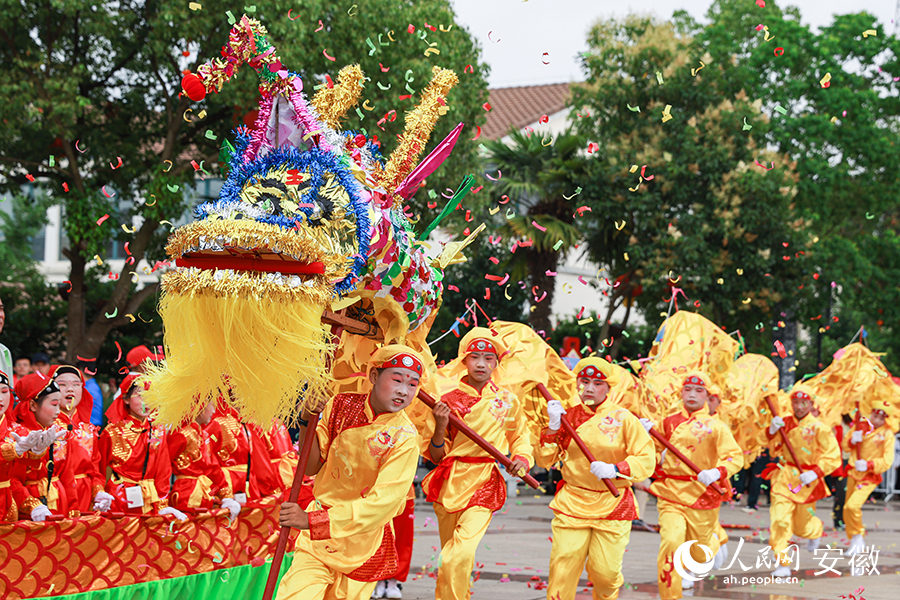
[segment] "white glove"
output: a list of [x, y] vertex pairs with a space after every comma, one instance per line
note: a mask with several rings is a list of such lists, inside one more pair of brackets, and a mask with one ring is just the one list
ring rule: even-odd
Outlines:
[[600, 461], [591, 462], [590, 471], [598, 480], [607, 479], [613, 479], [617, 476], [616, 468], [614, 464], [607, 463]]
[[10, 434], [15, 441], [14, 448], [16, 453], [19, 457], [23, 456], [30, 451], [34, 452], [34, 450], [40, 443], [42, 439], [42, 431], [31, 431], [24, 437], [19, 436], [17, 433], [13, 432]]
[[807, 485], [819, 478], [818, 475], [813, 471], [807, 471], [800, 474], [799, 479], [803, 485]]
[[66, 429], [58, 429], [54, 424], [54, 426], [42, 431], [40, 441], [32, 451], [34, 454], [41, 454], [55, 442], [65, 437], [67, 433]]
[[103, 491], [98, 491], [94, 499], [93, 510], [104, 512], [108, 511], [110, 508], [113, 500], [113, 496]]
[[868, 469], [868, 461], [861, 459], [857, 459], [855, 462], [855, 469], [860, 472], [866, 472]]
[[187, 515], [176, 509], [172, 507], [165, 507], [158, 512], [159, 515], [172, 515], [176, 518], [181, 521], [187, 520]]
[[697, 476], [699, 482], [707, 486], [719, 480], [721, 476], [721, 472], [716, 468], [712, 468], [714, 469], [709, 469], [700, 471]]
[[852, 433], [851, 436], [850, 440], [852, 444], [860, 444], [863, 439], [863, 432], [858, 430]]
[[645, 431], [649, 433], [650, 430], [654, 427], [655, 423], [656, 422], [654, 422], [648, 418], [641, 418], [639, 420]]
[[549, 429], [552, 431], [558, 431], [561, 426], [561, 421], [562, 415], [567, 413], [561, 402], [556, 400], [550, 400], [547, 405], [547, 410], [549, 418]]
[[222, 507], [230, 511], [230, 517], [232, 521], [237, 518], [239, 514], [241, 509], [241, 505], [233, 498], [224, 498], [221, 503]]
[[778, 430], [784, 427], [785, 423], [784, 419], [779, 416], [774, 416], [769, 427], [769, 434], [773, 435], [778, 432]]
[[43, 504], [40, 504], [31, 511], [31, 520], [35, 522], [44, 522], [46, 518], [52, 515], [52, 514], [48, 507]]

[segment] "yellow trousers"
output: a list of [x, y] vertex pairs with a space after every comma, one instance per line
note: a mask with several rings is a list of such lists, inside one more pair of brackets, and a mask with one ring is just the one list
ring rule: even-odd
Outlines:
[[661, 600], [676, 600], [682, 598], [682, 578], [674, 568], [674, 555], [679, 546], [689, 541], [697, 541], [690, 548], [691, 557], [697, 562], [706, 563], [709, 559], [699, 545], [708, 546], [714, 553], [718, 548], [716, 533], [719, 512], [718, 508], [709, 510], [691, 508], [659, 498], [657, 506], [659, 515], [660, 537], [660, 548], [658, 558], [658, 586]]
[[727, 544], [729, 538], [727, 532], [718, 520], [715, 525], [715, 533], [712, 537], [710, 547], [714, 554], [718, 552], [719, 548]]
[[345, 575], [329, 567], [307, 552], [300, 549], [295, 551], [291, 566], [281, 579], [276, 594], [276, 600], [369, 600], [377, 582], [362, 582], [350, 579]]
[[846, 529], [846, 533], [849, 539], [858, 534], [865, 535], [866, 531], [862, 521], [862, 517], [861, 508], [877, 485], [873, 484], [864, 485], [857, 487], [859, 484], [848, 478], [846, 492], [845, 501], [843, 509], [843, 519]]
[[586, 568], [589, 579], [593, 583], [592, 594], [593, 600], [613, 600], [617, 598], [624, 579], [622, 573], [623, 556], [630, 537], [631, 521], [594, 519], [585, 520], [557, 514], [552, 521], [553, 542], [551, 551], [547, 595], [548, 600], [574, 600], [581, 574]]
[[471, 597], [470, 578], [473, 570], [476, 550], [491, 521], [492, 513], [489, 509], [477, 506], [452, 513], [447, 511], [438, 502], [433, 505], [437, 518], [441, 543], [440, 565], [438, 569], [435, 600], [467, 600]]
[[787, 552], [792, 534], [802, 538], [813, 539], [821, 537], [823, 533], [823, 522], [815, 514], [815, 502], [802, 504], [796, 503], [781, 495], [773, 493], [771, 497], [770, 516], [770, 535], [769, 544], [774, 554], [779, 555], [780, 564], [787, 566], [792, 563]]

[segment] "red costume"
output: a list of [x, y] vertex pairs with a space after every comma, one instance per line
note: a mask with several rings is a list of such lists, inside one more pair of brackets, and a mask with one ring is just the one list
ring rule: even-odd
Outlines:
[[[20, 518], [30, 518], [31, 511], [40, 504], [45, 504], [53, 515], [68, 516], [70, 508], [70, 498], [73, 498], [75, 482], [69, 465], [70, 443], [67, 435], [39, 454], [29, 452], [13, 461], [11, 487], [13, 499], [18, 508]], [[11, 427], [12, 431], [24, 438], [32, 431], [41, 431], [47, 429], [38, 422], [30, 408], [30, 402], [51, 390], [58, 393], [58, 389], [52, 379], [35, 372], [21, 379], [16, 383], [16, 393], [20, 401], [15, 408], [16, 424]]]
[[272, 467], [266, 445], [256, 429], [241, 422], [238, 413], [232, 408], [220, 401], [213, 419], [207, 427], [213, 453], [222, 468], [226, 471], [235, 499], [242, 503], [246, 500], [257, 500], [265, 496], [276, 494], [282, 492], [282, 486]]
[[294, 472], [298, 463], [299, 456], [290, 437], [287, 427], [282, 422], [275, 422], [269, 432], [263, 436], [268, 452], [272, 469], [278, 478], [283, 489], [289, 489], [293, 482]]
[[213, 455], [208, 431], [197, 422], [191, 422], [167, 434], [168, 451], [172, 461], [172, 470], [175, 476], [175, 481], [172, 487], [170, 505], [177, 509], [192, 508], [212, 508], [214, 499], [223, 499], [233, 496], [229, 479]]
[[[83, 375], [77, 368], [67, 365], [53, 365], [49, 374], [53, 378], [66, 373], [77, 374], [82, 381], [82, 394], [80, 402], [71, 416], [61, 412], [55, 422], [58, 428], [67, 430], [67, 441], [69, 445], [69, 466], [73, 475], [75, 488], [69, 497], [69, 509], [84, 513], [91, 511], [94, 492], [93, 486], [99, 475], [95, 470], [93, 456], [98, 437], [99, 427], [90, 424], [90, 412], [92, 405], [92, 397], [84, 385]], [[86, 411], [87, 417], [83, 417]], [[82, 409], [86, 406], [87, 410]]]
[[[18, 513], [17, 508], [12, 496], [11, 484], [13, 463], [19, 458], [15, 450], [15, 442], [11, 435], [11, 422], [8, 416], [12, 410], [12, 389], [10, 389], [10, 397], [6, 411], [0, 415], [0, 523], [16, 521]], [[7, 374], [0, 371], [0, 384], [12, 388]]]
[[[140, 421], [128, 412], [123, 400], [139, 375], [133, 374], [125, 378], [120, 388], [121, 393], [106, 412], [109, 423], [100, 435], [94, 457], [97, 476], [93, 492], [104, 490], [114, 497], [111, 508], [112, 512], [122, 512], [132, 514], [143, 514], [157, 511], [168, 506], [168, 498], [172, 471], [165, 431], [161, 426], [156, 426], [148, 419]], [[109, 481], [104, 480], [108, 468], [112, 469], [112, 475]]]

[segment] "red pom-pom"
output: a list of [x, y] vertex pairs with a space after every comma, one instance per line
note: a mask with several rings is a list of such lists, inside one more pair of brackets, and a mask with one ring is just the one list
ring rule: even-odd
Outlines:
[[198, 102], [204, 99], [206, 95], [206, 89], [200, 77], [195, 74], [189, 73], [182, 78], [182, 87], [190, 99], [196, 102]]

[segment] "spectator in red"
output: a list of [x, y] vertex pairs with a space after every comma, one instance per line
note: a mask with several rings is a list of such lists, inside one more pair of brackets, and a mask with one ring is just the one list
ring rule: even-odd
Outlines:
[[[8, 348], [4, 345], [0, 343], [0, 371], [8, 375], [13, 373], [13, 366], [11, 354]], [[0, 334], [5, 323], [5, 308], [2, 299], [0, 299]]]

